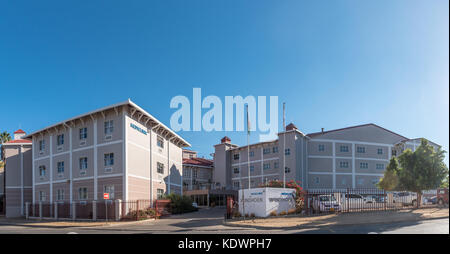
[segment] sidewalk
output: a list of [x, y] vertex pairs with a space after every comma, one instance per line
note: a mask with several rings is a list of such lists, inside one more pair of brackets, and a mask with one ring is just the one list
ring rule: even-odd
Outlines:
[[252, 220], [251, 219], [241, 220], [230, 220], [223, 223], [228, 226], [245, 227], [263, 229], [275, 229], [298, 228], [304, 228], [324, 226], [339, 225], [371, 224], [376, 223], [389, 223], [407, 221], [416, 221], [429, 219], [448, 218], [449, 216], [449, 208], [426, 208], [422, 209], [412, 209], [396, 211], [363, 212], [357, 213], [330, 214], [326, 215], [305, 217], [293, 216], [261, 218]]
[[0, 217], [0, 225], [8, 225], [30, 227], [35, 227], [58, 228], [83, 227], [94, 227], [111, 226], [126, 225], [133, 224], [137, 224], [150, 221], [154, 221], [156, 219], [150, 219], [135, 221], [98, 221], [94, 222], [88, 221], [56, 221], [48, 219], [38, 220], [40, 219], [31, 219], [27, 220], [23, 218], [10, 218]]

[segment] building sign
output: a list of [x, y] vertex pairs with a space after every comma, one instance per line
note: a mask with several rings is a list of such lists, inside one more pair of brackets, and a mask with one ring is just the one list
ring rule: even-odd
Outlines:
[[271, 188], [256, 188], [252, 189], [243, 189], [239, 190], [238, 198], [239, 200], [239, 211], [242, 215], [245, 211], [245, 214], [254, 214], [258, 217], [265, 217], [269, 216], [271, 212], [275, 212], [278, 214], [281, 212], [286, 212], [291, 209], [295, 209], [295, 189]]
[[147, 132], [141, 128], [132, 123], [130, 123], [130, 128], [131, 126], [134, 130], [135, 129], [140, 132], [144, 134], [145, 135], [147, 135]]
[[105, 200], [109, 199], [109, 193], [104, 193], [103, 196]]

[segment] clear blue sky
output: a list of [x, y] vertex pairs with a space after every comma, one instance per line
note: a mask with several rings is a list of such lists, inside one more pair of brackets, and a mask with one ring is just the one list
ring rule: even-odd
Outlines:
[[[192, 97], [192, 87], [201, 87], [204, 95], [279, 96], [280, 104], [279, 124], [281, 128], [281, 102], [287, 103], [287, 121], [295, 123], [303, 133], [307, 133], [367, 123], [374, 123], [410, 138], [425, 137], [449, 149], [449, 1], [443, 0], [415, 1], [411, 0], [339, 1], [190, 0], [138, 1], [17, 1], [1, 1], [0, 8], [0, 79], [2, 116], [0, 120], [0, 130], [12, 132], [20, 127], [29, 132], [85, 112], [130, 98], [167, 125], [174, 110], [169, 108], [170, 99], [178, 94]], [[210, 133], [179, 132], [202, 156], [209, 156], [218, 140], [226, 134], [238, 145], [246, 144], [245, 133], [214, 132]], [[251, 142], [256, 142], [259, 135], [251, 135]]]

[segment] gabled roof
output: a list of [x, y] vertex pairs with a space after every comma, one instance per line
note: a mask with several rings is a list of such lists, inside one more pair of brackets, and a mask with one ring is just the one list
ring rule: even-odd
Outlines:
[[19, 129], [13, 133], [16, 134], [21, 134], [21, 133], [25, 134], [25, 133], [22, 129]]
[[313, 137], [329, 133], [334, 132], [336, 132], [349, 129], [363, 127], [369, 126], [373, 126], [384, 130], [393, 134], [409, 140], [409, 139], [401, 135], [389, 130], [372, 123], [368, 123], [370, 124], [366, 124], [354, 126], [343, 128], [326, 131], [322, 132], [317, 132], [308, 134], [305, 136], [312, 137]]
[[8, 145], [23, 144], [31, 144], [33, 143], [29, 140], [19, 139], [15, 140], [11, 140], [2, 144], [3, 145]]
[[191, 145], [185, 140], [150, 114], [137, 105], [129, 99], [128, 100], [108, 106], [76, 116], [41, 129], [34, 132], [23, 137], [25, 139], [31, 139], [33, 135], [35, 135], [46, 130], [53, 128], [60, 125], [65, 125], [69, 122], [74, 120], [107, 110], [122, 106], [127, 105], [139, 112], [150, 120], [156, 125], [168, 132], [172, 137], [178, 140], [182, 147], [190, 147]]
[[200, 158], [192, 158], [188, 159], [183, 159], [183, 165], [193, 165], [197, 166], [212, 167], [213, 165], [213, 161], [208, 159]]

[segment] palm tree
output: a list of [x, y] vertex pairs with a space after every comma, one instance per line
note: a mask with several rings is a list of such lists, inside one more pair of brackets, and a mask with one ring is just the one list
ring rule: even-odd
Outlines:
[[0, 134], [0, 144], [2, 144], [11, 140], [11, 137], [9, 133], [5, 131], [1, 133]]

